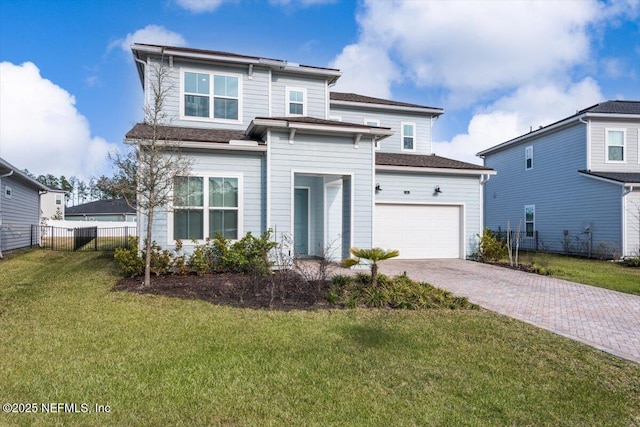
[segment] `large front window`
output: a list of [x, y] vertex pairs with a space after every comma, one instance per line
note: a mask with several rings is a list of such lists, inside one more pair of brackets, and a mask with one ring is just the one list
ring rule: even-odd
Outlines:
[[238, 177], [223, 177], [212, 176], [208, 177], [175, 177], [174, 182], [173, 240], [201, 240], [207, 237], [214, 238], [218, 233], [229, 239], [237, 239], [239, 234], [240, 187]]
[[624, 162], [625, 160], [624, 150], [625, 134], [625, 130], [617, 130], [607, 129], [606, 132], [607, 160], [611, 162]]
[[222, 120], [227, 120], [236, 121], [240, 120], [240, 109], [241, 79], [239, 75], [214, 74], [199, 72], [195, 72], [185, 71], [183, 75], [183, 94], [184, 108], [183, 112], [185, 117], [189, 117]]

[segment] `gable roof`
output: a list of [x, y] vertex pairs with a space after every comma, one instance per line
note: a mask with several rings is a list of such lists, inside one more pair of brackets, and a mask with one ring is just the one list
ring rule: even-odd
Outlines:
[[616, 100], [612, 101], [608, 101], [597, 104], [576, 112], [576, 114], [570, 116], [526, 134], [522, 135], [479, 152], [476, 155], [481, 157], [503, 149], [515, 144], [537, 137], [545, 133], [566, 125], [572, 124], [585, 118], [594, 117], [617, 117], [632, 118], [640, 120], [640, 101], [625, 101]]
[[614, 172], [596, 172], [585, 170], [579, 170], [578, 172], [582, 174], [611, 181], [622, 183], [635, 184], [640, 184], [640, 173]]
[[124, 199], [114, 199], [110, 200], [100, 200], [65, 208], [65, 215], [79, 215], [83, 214], [85, 215], [108, 214], [135, 214], [135, 209], [128, 205]]
[[475, 171], [494, 172], [492, 168], [469, 163], [447, 158], [438, 156], [434, 154], [430, 155], [403, 154], [399, 153], [390, 153], [376, 152], [375, 162], [377, 166], [386, 166], [412, 168], [435, 169], [450, 169]]
[[397, 101], [373, 97], [352, 93], [335, 92], [331, 91], [330, 94], [331, 103], [335, 105], [346, 105], [382, 109], [389, 109], [390, 106], [393, 109], [412, 110], [429, 113], [433, 115], [438, 116], [444, 113], [444, 109], [440, 108], [421, 105]]

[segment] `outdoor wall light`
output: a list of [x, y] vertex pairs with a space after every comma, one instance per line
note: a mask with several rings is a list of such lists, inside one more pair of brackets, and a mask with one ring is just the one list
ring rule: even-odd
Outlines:
[[375, 189], [376, 192], [378, 192], [382, 191], [382, 189], [380, 185], [381, 184], [376, 184]]
[[442, 192], [443, 191], [439, 188], [441, 187], [437, 185], [434, 190], [434, 192], [437, 196], [437, 194], [441, 194]]

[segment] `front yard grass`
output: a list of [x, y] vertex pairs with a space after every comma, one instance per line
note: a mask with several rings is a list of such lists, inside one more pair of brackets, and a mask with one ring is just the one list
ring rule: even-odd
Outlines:
[[614, 290], [631, 294], [640, 295], [640, 268], [625, 267], [619, 263], [599, 260], [580, 258], [556, 254], [536, 253], [534, 254], [525, 254], [521, 257], [523, 262], [534, 263], [550, 270], [551, 276], [571, 281]]
[[81, 403], [109, 405], [110, 413], [1, 413], [0, 425], [324, 425], [590, 425], [627, 426], [640, 424], [640, 366], [515, 320], [481, 310], [356, 310], [282, 311], [254, 310], [215, 306], [206, 302], [111, 291], [118, 277], [112, 257], [95, 253], [64, 253], [45, 251], [31, 251], [7, 256], [0, 264], [0, 395], [2, 403]]

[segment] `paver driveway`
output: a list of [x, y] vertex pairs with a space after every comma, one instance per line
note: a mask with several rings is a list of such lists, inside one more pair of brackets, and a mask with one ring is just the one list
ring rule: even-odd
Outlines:
[[471, 301], [488, 309], [532, 324], [629, 360], [640, 363], [640, 296], [636, 296], [544, 276], [468, 261], [448, 260], [388, 260], [380, 264], [380, 272], [389, 275], [406, 273], [415, 280], [424, 281], [458, 295], [465, 296]]

